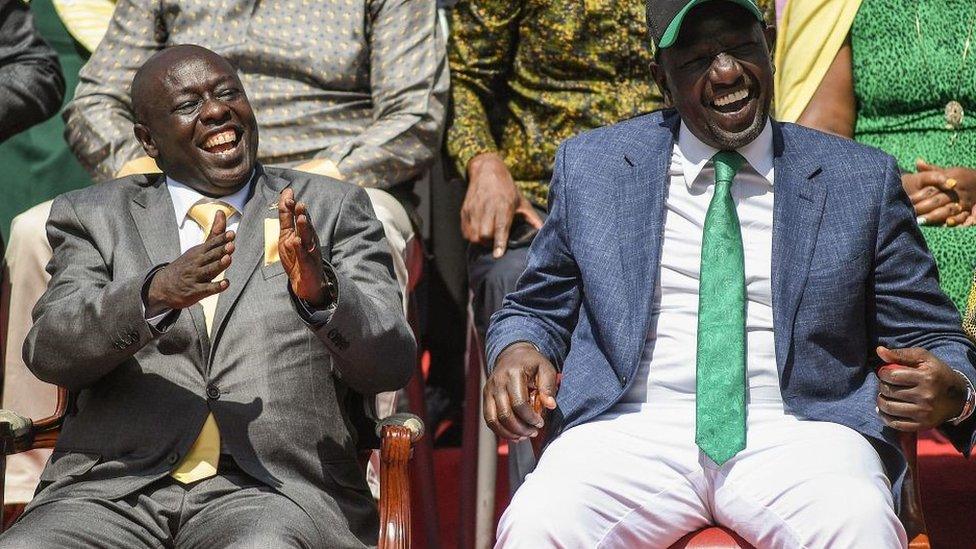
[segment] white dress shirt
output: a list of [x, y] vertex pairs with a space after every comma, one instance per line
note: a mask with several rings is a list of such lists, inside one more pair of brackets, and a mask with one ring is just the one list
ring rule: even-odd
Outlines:
[[202, 243], [204, 239], [203, 230], [198, 223], [189, 217], [189, 210], [198, 203], [217, 202], [227, 204], [235, 209], [235, 213], [227, 218], [227, 230], [236, 231], [243, 213], [252, 186], [250, 182], [235, 193], [219, 198], [208, 197], [190, 187], [167, 176], [166, 181], [168, 189], [173, 205], [179, 230], [180, 248], [180, 254], [184, 253], [190, 248]]
[[[177, 223], [180, 243], [180, 254], [184, 253], [192, 247], [202, 243], [205, 236], [202, 227], [188, 215], [190, 209], [198, 203], [207, 202], [221, 202], [233, 207], [236, 211], [227, 218], [227, 225], [226, 230], [236, 231], [242, 215], [253, 184], [253, 180], [231, 195], [219, 198], [208, 197], [190, 187], [167, 176], [166, 183], [173, 205]], [[167, 309], [152, 317], [147, 317], [148, 324], [154, 329], [161, 331], [165, 331], [162, 326], [163, 321], [174, 311]], [[148, 313], [144, 302], [143, 307], [144, 315]]]
[[[682, 122], [672, 154], [658, 283], [654, 289], [653, 314], [639, 367], [633, 383], [614, 411], [627, 411], [664, 401], [685, 401], [693, 403], [695, 399], [699, 277], [703, 227], [706, 213], [714, 192], [714, 169], [710, 158], [719, 151], [703, 143]], [[760, 135], [738, 151], [746, 160], [734, 179], [731, 191], [740, 221], [744, 249], [746, 294], [746, 360], [749, 404], [758, 403], [783, 409], [775, 355], [771, 287], [771, 271], [774, 173], [771, 125], [767, 123]]]

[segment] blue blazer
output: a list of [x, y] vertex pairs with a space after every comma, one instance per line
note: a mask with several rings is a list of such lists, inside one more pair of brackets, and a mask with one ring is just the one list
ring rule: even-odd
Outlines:
[[[782, 395], [787, 411], [800, 418], [844, 424], [869, 438], [885, 462], [897, 499], [906, 465], [893, 430], [885, 426], [875, 409], [878, 390], [876, 345], [892, 348], [924, 347], [976, 383], [976, 349], [960, 329], [960, 315], [939, 288], [936, 268], [918, 229], [912, 208], [902, 188], [895, 160], [879, 150], [796, 125], [773, 122], [775, 183], [771, 272], [775, 351]], [[493, 316], [487, 337], [488, 366], [492, 369], [501, 350], [516, 341], [531, 341], [563, 372], [555, 409], [548, 418], [553, 435], [600, 415], [620, 400], [635, 376], [651, 317], [651, 302], [658, 279], [669, 166], [680, 117], [672, 110], [663, 110], [585, 133], [564, 142], [557, 153], [550, 191], [550, 215], [530, 248], [527, 268], [502, 308]], [[957, 448], [968, 455], [974, 442], [975, 416], [959, 425], [942, 427]]]

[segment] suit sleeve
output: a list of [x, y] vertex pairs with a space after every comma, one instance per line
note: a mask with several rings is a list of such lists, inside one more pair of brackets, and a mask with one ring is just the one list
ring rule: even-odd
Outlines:
[[113, 281], [111, 270], [78, 216], [70, 198], [62, 196], [54, 200], [46, 231], [54, 254], [46, 269], [52, 277], [46, 291], [33, 310], [34, 323], [24, 343], [24, 361], [38, 379], [75, 391], [83, 389], [93, 384], [136, 353], [156, 336], [144, 318], [142, 292], [146, 274]]
[[333, 277], [337, 290], [337, 297], [333, 307], [326, 310], [324, 317], [311, 328], [332, 352], [339, 375], [351, 388], [363, 394], [370, 394], [398, 389], [406, 385], [413, 373], [416, 360], [416, 343], [405, 319], [387, 242], [380, 222], [376, 219], [365, 191], [354, 187], [343, 199], [333, 235], [331, 259], [325, 267], [327, 276]]
[[109, 181], [126, 162], [145, 155], [134, 136], [129, 87], [138, 68], [151, 56], [165, 46], [165, 31], [157, 28], [157, 21], [161, 21], [161, 16], [148, 0], [119, 0], [106, 33], [89, 60], [81, 69], [74, 100], [68, 105], [63, 114], [66, 123], [65, 138], [77, 158], [96, 181]]
[[315, 155], [333, 160], [345, 180], [365, 187], [388, 188], [415, 178], [429, 168], [440, 146], [444, 122], [449, 81], [446, 54], [445, 38], [438, 25], [435, 2], [410, 0], [375, 0], [370, 3], [370, 79], [373, 119], [369, 126], [352, 139]]
[[[966, 376], [971, 383], [976, 382], [976, 348], [963, 332], [958, 312], [939, 286], [936, 265], [926, 246], [916, 221], [914, 211], [902, 188], [899, 173], [893, 159], [889, 159], [886, 169], [886, 178], [881, 205], [874, 277], [875, 315], [879, 344], [892, 348], [922, 347], [928, 350], [952, 368]], [[959, 450], [968, 455], [975, 441], [976, 415], [955, 426], [945, 424], [941, 429]]]
[[20, 0], [0, 0], [0, 142], [19, 132], [52, 116], [60, 107], [65, 93], [65, 84], [56, 54], [44, 41], [36, 31], [31, 14], [26, 4]]
[[526, 270], [520, 278], [515, 291], [507, 296], [501, 309], [493, 315], [486, 339], [487, 364], [489, 371], [493, 369], [498, 356], [509, 345], [521, 341], [533, 343], [559, 369], [568, 352], [571, 337], [577, 323], [582, 294], [582, 284], [579, 270], [571, 251], [568, 235], [568, 201], [566, 163], [567, 145], [563, 144], [557, 153], [550, 189], [549, 216], [530, 247]]

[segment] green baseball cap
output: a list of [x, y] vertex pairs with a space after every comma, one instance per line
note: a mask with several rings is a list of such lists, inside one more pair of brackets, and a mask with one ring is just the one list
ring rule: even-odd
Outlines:
[[763, 13], [754, 0], [647, 0], [647, 22], [653, 39], [659, 49], [667, 48], [673, 45], [677, 38], [684, 18], [691, 9], [701, 4], [712, 1], [723, 1], [740, 5], [756, 17], [761, 22], [765, 21]]

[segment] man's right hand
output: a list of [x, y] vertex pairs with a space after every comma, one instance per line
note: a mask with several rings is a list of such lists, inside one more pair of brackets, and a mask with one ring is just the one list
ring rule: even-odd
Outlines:
[[496, 153], [483, 153], [472, 158], [468, 165], [468, 187], [461, 211], [461, 227], [464, 238], [473, 243], [493, 247], [493, 256], [497, 259], [504, 254], [513, 220], [515, 215], [522, 215], [530, 225], [537, 229], [542, 228], [542, 221], [529, 202], [518, 190], [510, 173], [501, 157]]
[[174, 261], [158, 271], [153, 277], [147, 294], [146, 315], [150, 318], [169, 310], [176, 310], [189, 307], [207, 297], [226, 290], [230, 283], [225, 279], [214, 281], [215, 277], [230, 266], [234, 245], [235, 232], [226, 230], [226, 218], [223, 212], [217, 211], [211, 232], [202, 244], [192, 247]]
[[557, 372], [554, 366], [529, 343], [521, 342], [507, 347], [498, 357], [496, 366], [486, 383], [483, 395], [484, 415], [487, 425], [501, 438], [511, 440], [522, 440], [528, 437], [535, 437], [544, 425], [544, 417], [533, 406], [533, 393], [538, 391], [538, 399], [547, 411], [556, 408], [555, 396], [557, 389]]

